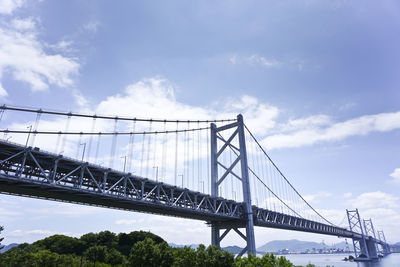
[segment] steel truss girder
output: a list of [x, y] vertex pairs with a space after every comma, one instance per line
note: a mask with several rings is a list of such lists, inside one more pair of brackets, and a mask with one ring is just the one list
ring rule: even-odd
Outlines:
[[263, 209], [253, 206], [254, 222], [255, 226], [261, 226], [273, 228], [292, 230], [314, 233], [345, 237], [354, 238], [354, 233], [344, 228], [337, 227], [313, 221], [298, 217], [285, 214], [279, 212], [273, 211], [267, 209]]
[[[0, 141], [0, 192], [60, 201], [151, 213], [203, 220], [217, 226], [218, 235], [215, 230], [213, 235], [218, 236], [218, 244], [230, 231], [219, 234], [219, 230], [245, 228], [247, 224], [247, 213], [243, 204], [217, 197], [204, 194], [162, 183], [95, 165], [39, 150], [38, 148], [32, 148]], [[258, 226], [316, 233], [352, 238], [358, 245], [364, 235], [354, 231], [331, 226], [289, 215], [252, 206], [252, 212], [254, 225]], [[382, 246], [383, 255], [390, 253], [390, 248], [386, 241], [383, 231], [378, 231], [378, 239], [372, 236], [364, 236], [365, 240], [371, 240]], [[358, 223], [351, 223], [353, 228]], [[354, 214], [349, 217], [355, 219]]]
[[[67, 194], [73, 191], [75, 195], [85, 196], [89, 198], [102, 196], [117, 201], [131, 202], [130, 210], [147, 210], [152, 213], [158, 213], [153, 211], [152, 207], [157, 206], [158, 210], [162, 209], [162, 214], [191, 218], [206, 220], [214, 219], [223, 220], [240, 219], [243, 212], [243, 204], [233, 201], [170, 185], [125, 173], [105, 168], [100, 166], [79, 161], [29, 147], [25, 147], [0, 141], [0, 191], [17, 194], [29, 188], [30, 196], [39, 196], [46, 195], [46, 191], [59, 194]], [[119, 205], [110, 202], [110, 207]], [[85, 200], [76, 202], [85, 203]], [[10, 188], [11, 183], [14, 189]], [[169, 208], [174, 210], [169, 212]]]

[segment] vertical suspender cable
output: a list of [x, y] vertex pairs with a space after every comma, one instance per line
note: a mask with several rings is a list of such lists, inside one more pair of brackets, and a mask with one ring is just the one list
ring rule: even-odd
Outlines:
[[[197, 130], [197, 191], [201, 192], [201, 181], [200, 172], [201, 174], [200, 165], [200, 130]], [[197, 122], [197, 128], [200, 128], [200, 124], [201, 123]]]
[[132, 171], [133, 153], [135, 141], [135, 134], [133, 134], [135, 131], [136, 124], [136, 120], [134, 120], [133, 123], [132, 129], [132, 133], [130, 134], [129, 145], [129, 152], [128, 159], [129, 157], [128, 164], [128, 169], [127, 167], [128, 172], [132, 172]]
[[207, 164], [207, 192], [209, 195], [210, 191], [210, 155], [210, 133], [206, 131], [207, 141], [207, 158], [206, 156]]
[[[187, 156], [186, 173], [187, 171], [185, 178], [187, 182], [187, 188], [190, 188], [190, 183], [189, 185], [190, 179], [190, 153], [189, 136], [189, 132], [184, 132], [186, 133], [186, 137], [187, 155]], [[188, 121], [187, 126], [188, 129], [190, 125]]]
[[101, 139], [101, 134], [100, 132], [97, 136], [96, 152], [95, 153], [95, 163], [98, 164], [99, 164], [98, 160], [99, 156], [99, 152]]
[[145, 134], [143, 131], [142, 138], [142, 142], [141, 155], [140, 170], [140, 176], [142, 176], [143, 164], [144, 154], [145, 138]]
[[164, 173], [162, 178], [164, 183], [165, 182], [166, 182], [167, 177], [168, 165], [168, 152], [169, 144], [168, 146], [169, 140], [169, 132], [166, 132], [165, 137], [165, 142], [164, 159]]
[[[63, 150], [64, 152], [66, 141], [67, 143], [67, 136], [66, 133], [63, 137], [61, 145], [60, 152], [58, 153], [62, 153]], [[71, 120], [71, 116], [69, 115], [67, 118], [65, 130], [65, 132], [68, 132], [69, 128], [70, 120]]]
[[[267, 179], [265, 172], [265, 165], [263, 161], [263, 158], [260, 151], [259, 156], [261, 166], [262, 178], [262, 179], [265, 184], [268, 184]], [[263, 204], [266, 209], [268, 209], [268, 199], [266, 187], [265, 189], [264, 187], [260, 190], [262, 190], [262, 198]]]
[[[87, 157], [90, 161], [91, 150], [92, 146], [93, 137], [94, 136], [90, 135], [89, 140], [87, 153]], [[93, 133], [95, 130], [96, 120], [96, 116], [94, 116], [92, 121], [91, 132]]]
[[55, 152], [57, 155], [60, 151], [59, 148], [61, 139], [61, 135], [60, 132], [57, 136], [57, 139], [55, 149], [56, 149]]
[[[151, 139], [151, 135], [149, 134], [147, 142], [147, 155], [146, 166], [147, 164], [146, 168], [146, 172], [145, 177], [148, 178], [149, 165], [150, 153], [150, 147]], [[152, 122], [150, 119], [149, 130], [147, 131], [151, 132], [152, 128]], [[153, 167], [155, 166], [154, 164]]]
[[163, 137], [162, 156], [161, 171], [161, 175], [160, 180], [165, 179], [166, 161], [166, 146], [167, 140], [166, 125], [166, 121], [164, 121], [164, 133]]
[[117, 137], [117, 129], [118, 117], [115, 117], [114, 126], [114, 134], [112, 138], [111, 151], [110, 156], [110, 160], [109, 164], [110, 168], [113, 168], [114, 158], [116, 153]]
[[33, 131], [33, 135], [30, 142], [30, 146], [34, 146], [37, 133], [35, 132], [37, 131], [41, 116], [41, 111], [40, 109], [37, 113], [36, 119], [34, 124]]
[[184, 187], [184, 178], [188, 177], [186, 176], [187, 162], [187, 133], [185, 130], [184, 135], [184, 151], [183, 168], [183, 172], [182, 176], [183, 174], [182, 181], [182, 187]]
[[178, 121], [176, 126], [175, 143], [175, 158], [174, 175], [174, 184], [176, 187], [177, 183], [177, 171], [178, 155], [178, 129], [179, 125]]
[[[228, 198], [229, 196], [229, 187], [228, 189], [229, 182], [228, 184], [227, 180], [229, 176], [227, 176], [224, 181], [221, 182], [221, 184], [224, 188], [225, 194], [223, 197]], [[229, 168], [229, 164], [227, 164], [228, 162], [227, 155], [228, 157], [226, 150], [227, 152], [226, 148], [222, 154], [223, 154], [223, 161], [224, 167], [225, 165], [228, 169]], [[225, 171], [224, 169], [223, 173]]]
[[192, 188], [190, 189], [195, 190], [195, 133], [196, 132], [192, 131], [192, 141], [191, 139], [192, 145]]
[[80, 133], [79, 138], [77, 145], [76, 159], [79, 159], [79, 155], [82, 139], [82, 133]]
[[154, 178], [157, 182], [158, 180], [158, 165], [156, 164], [157, 152], [157, 146], [158, 138], [157, 131], [154, 136], [154, 140], [153, 143], [154, 141], [153, 154], [153, 168], [155, 172], [154, 174]]

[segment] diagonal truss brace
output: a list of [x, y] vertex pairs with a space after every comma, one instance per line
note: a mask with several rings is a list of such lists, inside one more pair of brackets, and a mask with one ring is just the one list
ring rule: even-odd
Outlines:
[[[229, 232], [231, 228], [243, 238], [244, 238], [247, 244], [243, 251], [237, 256], [241, 256], [245, 253], [252, 254], [256, 253], [254, 233], [253, 210], [252, 212], [250, 189], [249, 177], [247, 161], [247, 156], [245, 140], [244, 124], [242, 115], [238, 115], [235, 123], [228, 124], [217, 128], [215, 124], [211, 124], [211, 194], [214, 198], [219, 196], [219, 188], [221, 184], [226, 178], [230, 174], [241, 182], [243, 191], [243, 201], [242, 205], [244, 212], [243, 217], [244, 225], [239, 226], [246, 228], [246, 234], [241, 233], [237, 228], [225, 227], [227, 226], [215, 222], [211, 222], [212, 244], [219, 247], [222, 240]], [[230, 149], [234, 151], [237, 157], [227, 166], [221, 163], [218, 159], [226, 149]], [[233, 128], [233, 132], [226, 140], [220, 133]], [[240, 163], [241, 174], [239, 175], [232, 170]], [[239, 147], [236, 147], [232, 142], [236, 136], [238, 137]], [[224, 170], [220, 177], [218, 173], [218, 165]], [[217, 207], [217, 211], [225, 207], [222, 203]], [[220, 229], [227, 229], [221, 236], [220, 234]], [[222, 147], [218, 149], [218, 141], [222, 142]]]
[[370, 259], [370, 257], [366, 241], [366, 239], [359, 214], [358, 209], [354, 209], [356, 210], [346, 210], [350, 229], [350, 231], [355, 232], [357, 232], [361, 234], [361, 238], [352, 238], [353, 242], [354, 252], [357, 259], [360, 255], [364, 255], [366, 258]]

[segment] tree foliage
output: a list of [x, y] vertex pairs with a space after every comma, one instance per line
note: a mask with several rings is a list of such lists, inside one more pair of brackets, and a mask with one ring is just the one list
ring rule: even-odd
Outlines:
[[234, 259], [234, 255], [225, 251], [221, 251], [217, 247], [200, 245], [196, 250], [189, 247], [179, 248], [172, 248], [160, 237], [149, 232], [137, 231], [126, 234], [122, 233], [117, 235], [109, 231], [104, 231], [99, 233], [89, 233], [77, 238], [60, 235], [54, 235], [35, 242], [31, 244], [24, 243], [17, 246], [0, 255], [0, 266], [9, 267], [25, 266], [32, 267], [46, 266], [99, 267], [126, 267], [145, 266], [176, 267], [180, 266], [199, 267], [223, 267], [227, 266], [238, 267], [246, 266], [269, 267], [291, 267], [293, 266], [285, 257], [276, 257], [271, 254], [267, 254], [262, 257], [251, 255], [247, 257]]

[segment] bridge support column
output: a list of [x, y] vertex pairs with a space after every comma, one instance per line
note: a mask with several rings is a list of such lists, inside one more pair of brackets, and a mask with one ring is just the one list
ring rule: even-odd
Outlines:
[[376, 242], [377, 239], [376, 238], [375, 230], [371, 219], [367, 220], [364, 220], [364, 227], [366, 236], [369, 236], [374, 238], [366, 240], [367, 248], [371, 259], [378, 259], [378, 245]]
[[379, 231], [377, 232], [378, 234], [378, 239], [381, 241], [381, 245], [380, 243], [382, 249], [381, 250], [382, 254], [385, 256], [391, 253], [390, 250], [390, 246], [387, 244], [385, 236], [383, 231]]
[[[230, 174], [240, 180], [242, 184], [243, 198], [243, 205], [246, 233], [245, 235], [236, 228], [238, 227], [225, 227], [217, 222], [211, 222], [212, 241], [212, 245], [220, 247], [220, 243], [227, 233], [232, 229], [246, 240], [247, 245], [238, 256], [242, 255], [246, 252], [249, 254], [255, 254], [256, 252], [254, 232], [254, 226], [251, 201], [250, 185], [249, 180], [247, 157], [243, 117], [239, 114], [236, 122], [226, 125], [217, 128], [215, 124], [211, 124], [211, 195], [215, 197], [219, 197], [219, 187], [225, 178]], [[227, 150], [233, 151], [237, 158], [232, 162], [230, 162], [230, 166], [225, 166], [219, 161], [219, 157]], [[228, 138], [224, 138], [220, 133], [227, 130], [234, 131]], [[240, 176], [234, 172], [236, 165], [240, 160]], [[220, 236], [220, 229], [226, 228], [225, 232]], [[218, 171], [219, 167], [224, 172], [219, 176]], [[218, 141], [223, 142], [219, 148]], [[233, 145], [235, 138], [237, 142]]]
[[213, 246], [217, 246], [220, 250], [220, 230], [219, 225], [215, 223], [211, 223], [211, 242]]
[[378, 254], [376, 245], [375, 241], [370, 239], [371, 240], [366, 240], [366, 243], [368, 252], [370, 259], [378, 259]]
[[370, 260], [369, 250], [368, 249], [366, 239], [363, 228], [361, 224], [361, 220], [358, 211], [358, 209], [354, 210], [346, 210], [350, 229], [350, 231], [360, 233], [360, 238], [352, 237], [355, 256], [356, 259], [363, 260]]

